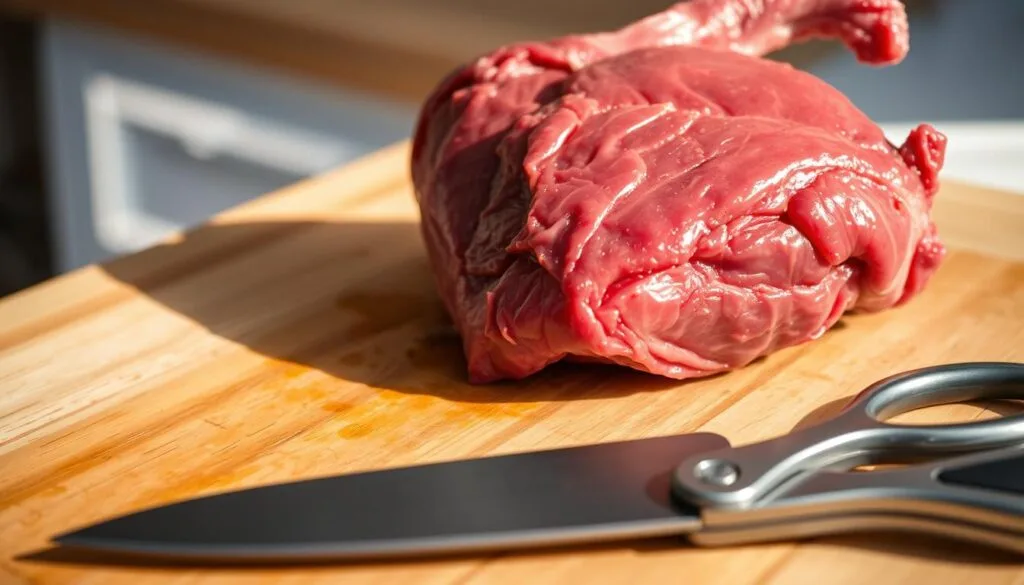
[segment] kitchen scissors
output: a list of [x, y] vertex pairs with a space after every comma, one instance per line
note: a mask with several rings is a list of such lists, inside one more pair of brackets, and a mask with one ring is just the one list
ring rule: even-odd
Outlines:
[[[712, 545], [796, 538], [863, 529], [910, 529], [966, 538], [1024, 553], [1024, 414], [981, 421], [935, 425], [896, 424], [886, 421], [906, 412], [935, 405], [981, 400], [1024, 398], [1024, 365], [1005, 363], [968, 363], [925, 368], [885, 378], [862, 391], [836, 417], [812, 427], [760, 443], [692, 455], [674, 472], [673, 495], [700, 507], [703, 527], [690, 536], [697, 543]], [[900, 467], [866, 472], [851, 471], [863, 465], [875, 464], [906, 464]]]

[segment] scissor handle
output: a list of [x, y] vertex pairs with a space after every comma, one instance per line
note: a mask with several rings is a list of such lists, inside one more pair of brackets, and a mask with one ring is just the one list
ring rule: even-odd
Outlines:
[[1013, 446], [956, 456], [946, 459], [867, 473], [851, 473], [826, 470], [811, 474], [798, 484], [758, 506], [746, 509], [722, 508], [704, 510], [703, 528], [689, 537], [697, 544], [715, 546], [798, 539], [866, 530], [907, 531], [961, 539], [1024, 554], [1024, 443]]
[[801, 473], [831, 468], [850, 468], [869, 463], [897, 463], [997, 448], [1024, 443], [1024, 414], [982, 421], [935, 425], [906, 425], [889, 423], [884, 420], [923, 407], [982, 399], [1003, 399], [1024, 398], [1024, 363], [979, 362], [942, 365], [914, 370], [880, 380], [860, 393], [834, 418], [818, 425], [764, 442], [698, 454], [682, 462], [673, 473], [673, 495], [691, 503], [706, 507], [748, 507], [769, 496], [772, 491], [800, 477]]

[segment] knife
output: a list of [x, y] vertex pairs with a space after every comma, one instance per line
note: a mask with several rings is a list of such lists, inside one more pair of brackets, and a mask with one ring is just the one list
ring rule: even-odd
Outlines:
[[[949, 425], [917, 426], [885, 422], [898, 414], [926, 406], [982, 399], [1024, 398], [1024, 363], [981, 362], [943, 365], [910, 371], [881, 380], [858, 394], [837, 417], [818, 425], [764, 442], [734, 448], [720, 435], [702, 432], [442, 462], [303, 480], [211, 495], [135, 512], [55, 536], [54, 541], [63, 547], [167, 559], [238, 562], [354, 560], [489, 552], [678, 535], [701, 547], [808, 538], [835, 533], [881, 529], [942, 535], [1024, 554], [1024, 415]], [[897, 462], [901, 467], [862, 472], [860, 465]]]

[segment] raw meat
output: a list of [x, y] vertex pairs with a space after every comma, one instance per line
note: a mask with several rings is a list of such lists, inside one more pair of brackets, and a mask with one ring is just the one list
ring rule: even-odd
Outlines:
[[909, 49], [904, 6], [891, 0], [693, 0], [613, 32], [515, 44], [479, 58], [446, 78], [424, 104], [413, 142], [412, 169], [424, 237], [440, 294], [463, 340], [472, 383], [524, 378], [561, 359], [610, 362], [677, 379], [702, 376], [743, 366], [773, 351], [818, 338], [847, 311], [880, 311], [904, 303], [924, 287], [945, 253], [929, 215], [945, 150], [945, 137], [927, 124], [919, 125], [899, 148], [889, 143], [879, 128], [838, 91], [812, 75], [757, 56], [810, 37], [839, 37], [865, 64], [898, 64]]

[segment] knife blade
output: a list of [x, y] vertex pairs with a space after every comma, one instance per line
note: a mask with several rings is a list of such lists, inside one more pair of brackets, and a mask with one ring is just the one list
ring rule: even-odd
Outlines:
[[474, 552], [686, 534], [701, 528], [699, 509], [675, 501], [671, 495], [670, 476], [680, 461], [693, 454], [729, 446], [728, 440], [716, 434], [695, 433], [428, 464], [304, 480], [206, 496], [136, 512], [58, 536], [54, 540], [62, 546], [105, 552], [168, 558], [227, 561], [353, 559]]

